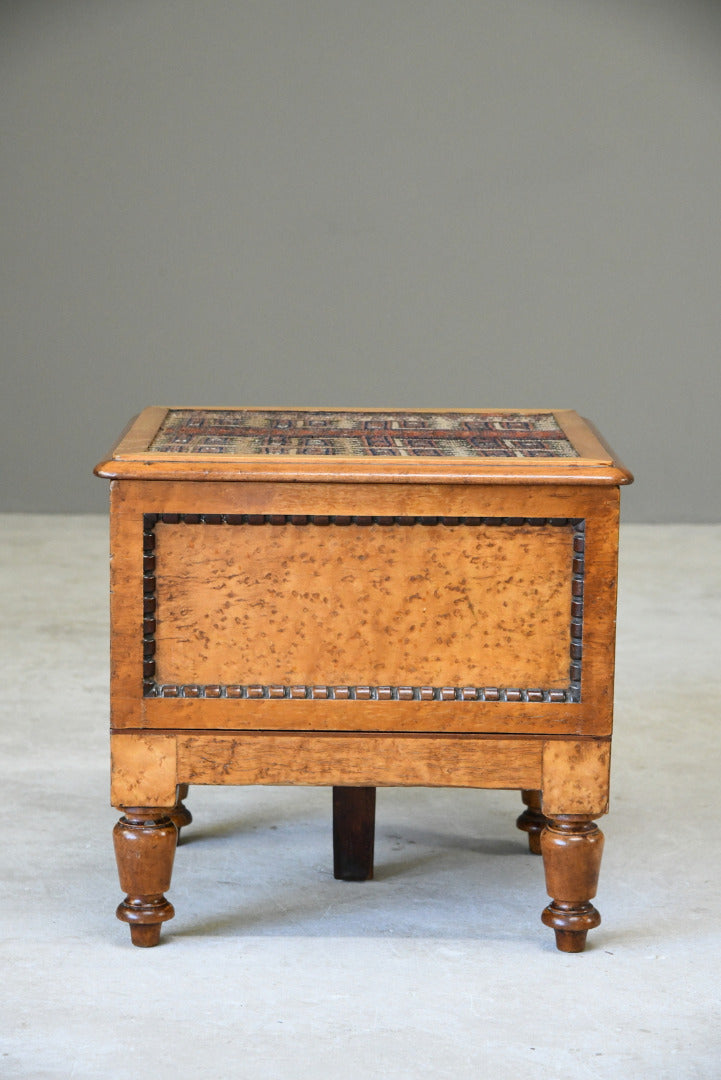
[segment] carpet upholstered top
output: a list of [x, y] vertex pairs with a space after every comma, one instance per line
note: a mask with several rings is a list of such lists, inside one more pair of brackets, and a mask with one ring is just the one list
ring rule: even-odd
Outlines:
[[497, 458], [575, 458], [579, 455], [552, 413], [490, 412], [375, 412], [324, 410], [177, 409], [169, 411], [149, 447], [150, 452], [188, 454], [431, 457]]

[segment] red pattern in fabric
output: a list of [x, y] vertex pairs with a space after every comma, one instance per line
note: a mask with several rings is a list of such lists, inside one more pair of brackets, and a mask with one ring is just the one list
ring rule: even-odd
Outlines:
[[150, 451], [160, 453], [197, 454], [337, 456], [554, 458], [578, 457], [577, 453], [552, 413], [414, 413], [287, 410], [289, 411], [181, 409], [169, 412], [150, 446]]

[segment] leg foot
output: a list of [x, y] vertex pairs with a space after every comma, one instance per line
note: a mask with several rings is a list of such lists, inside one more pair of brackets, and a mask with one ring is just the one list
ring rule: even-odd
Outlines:
[[532, 854], [541, 855], [541, 848], [540, 839], [541, 833], [547, 822], [541, 808], [541, 792], [537, 790], [525, 790], [521, 792], [523, 802], [527, 808], [517, 819], [516, 824], [519, 829], [526, 832], [528, 836], [529, 849]]
[[114, 828], [113, 837], [121, 887], [126, 894], [116, 913], [119, 919], [129, 924], [133, 945], [148, 947], [158, 944], [161, 924], [174, 916], [174, 909], [164, 894], [170, 885], [177, 833], [168, 811], [148, 808], [129, 808]]
[[566, 905], [554, 901], [542, 912], [542, 920], [544, 924], [554, 929], [557, 947], [560, 951], [569, 952], [582, 952], [585, 947], [588, 930], [594, 928], [600, 924], [601, 918], [599, 913], [591, 903], [575, 905]]
[[189, 785], [185, 784], [181, 784], [177, 786], [177, 801], [175, 806], [169, 815], [175, 825], [177, 830], [178, 842], [180, 841], [181, 829], [191, 824], [193, 819], [190, 811], [185, 805], [183, 800], [188, 797]]
[[588, 930], [600, 925], [601, 917], [590, 901], [596, 893], [604, 840], [603, 834], [591, 818], [569, 817], [550, 819], [541, 836], [547, 891], [553, 901], [543, 912], [541, 921], [555, 931], [557, 949], [566, 952], [579, 952], [584, 950]]
[[371, 879], [373, 874], [376, 792], [375, 787], [333, 787], [333, 827], [334, 877], [341, 880], [360, 881]]
[[153, 947], [159, 944], [161, 923], [156, 924], [130, 924], [130, 931], [132, 944], [138, 947]]

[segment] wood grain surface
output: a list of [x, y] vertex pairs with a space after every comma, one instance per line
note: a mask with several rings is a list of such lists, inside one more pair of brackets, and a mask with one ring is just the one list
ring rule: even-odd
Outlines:
[[156, 528], [156, 682], [212, 683], [475, 686], [565, 687], [569, 680], [572, 526], [394, 525], [204, 525], [159, 523]]
[[456, 786], [529, 789], [543, 792], [543, 813], [548, 816], [586, 814], [597, 816], [607, 812], [611, 739], [574, 739], [518, 735], [504, 736], [463, 734], [298, 732], [180, 732], [116, 733], [111, 738], [113, 773], [112, 801], [114, 806], [174, 807], [178, 784], [257, 784], [378, 786], [401, 785]]
[[[111, 645], [111, 720], [114, 730], [170, 727], [239, 729], [276, 728], [360, 730], [423, 730], [565, 732], [572, 735], [602, 735], [610, 733], [612, 720], [617, 542], [619, 490], [563, 486], [495, 486], [351, 484], [322, 484], [116, 481], [111, 486], [111, 606], [113, 629]], [[406, 515], [552, 519], [585, 520], [585, 578], [583, 602], [582, 679], [581, 703], [464, 701], [336, 701], [276, 700], [185, 699], [165, 700], [142, 696], [144, 667], [154, 666], [150, 679], [157, 678], [158, 663], [165, 676], [177, 670], [180, 684], [200, 682], [194, 670], [180, 667], [168, 657], [169, 637], [163, 643], [163, 618], [156, 617], [165, 600], [148, 595], [148, 578], [144, 574], [146, 533], [145, 515], [162, 515], [153, 527], [159, 544], [151, 558], [162, 579], [165, 555], [173, 554], [178, 578], [182, 578], [186, 561], [201, 590], [205, 556], [197, 546], [194, 553], [178, 540], [191, 534], [170, 523], [181, 514], [225, 515]], [[546, 625], [534, 614], [537, 641], [530, 640], [519, 620], [510, 624], [514, 647], [505, 658], [498, 649], [496, 657], [509, 674], [522, 675], [526, 656], [538, 657], [549, 648], [545, 671], [560, 675], [561, 645], [568, 647], [570, 626], [557, 613]], [[551, 591], [571, 576], [571, 555], [558, 538], [572, 536], [571, 526], [528, 526], [529, 533], [535, 537], [539, 565], [532, 565], [521, 545], [528, 541], [509, 539], [505, 551], [525, 561], [530, 585], [548, 568]], [[451, 655], [460, 676], [462, 661], [480, 673], [483, 655], [493, 651], [477, 647], [482, 640], [467, 603]], [[379, 526], [379, 538], [396, 536], [407, 543], [410, 536], [420, 537], [409, 554], [420, 563], [423, 538], [433, 554], [428, 538], [456, 529], [461, 537], [485, 537], [480, 526], [413, 526]], [[279, 545], [288, 547], [296, 528], [298, 536], [324, 532], [320, 526], [267, 526], [196, 526], [198, 537], [229, 534], [234, 529], [255, 536], [254, 547], [245, 546], [243, 555], [255, 554], [261, 537], [283, 529], [287, 537]], [[264, 569], [265, 547], [260, 544], [259, 561], [250, 570], [257, 594], [264, 575], [269, 572], [283, 594], [282, 559], [275, 552], [270, 568]], [[345, 607], [337, 617], [351, 637], [358, 629], [347, 605], [354, 592], [336, 585], [328, 596], [338, 597]], [[370, 591], [364, 605], [385, 617], [382, 626], [391, 625], [399, 606], [384, 608], [381, 588]], [[462, 609], [461, 594], [440, 588], [440, 597], [431, 596], [440, 613]], [[479, 552], [470, 552], [470, 581], [476, 593], [484, 594], [473, 607], [484, 611], [486, 602], [483, 572], [471, 562]], [[222, 616], [226, 584], [219, 580], [204, 611]], [[279, 624], [290, 625], [303, 611], [298, 611], [299, 598], [291, 595], [289, 605], [278, 607]], [[510, 572], [501, 577], [495, 612], [506, 612], [502, 602], [515, 592]], [[152, 663], [143, 655], [150, 646], [145, 634], [144, 610], [158, 638]], [[224, 663], [235, 679], [240, 654], [236, 649], [232, 634]], [[414, 651], [403, 633], [394, 659], [414, 663]], [[371, 526], [327, 526], [325, 536], [348, 534], [348, 528], [366, 536]], [[398, 565], [393, 570], [400, 597], [411, 598], [418, 589], [409, 590]], [[557, 543], [556, 562], [546, 561], [541, 538], [548, 536]], [[193, 631], [176, 596], [177, 620], [188, 625], [178, 636], [190, 638]], [[533, 611], [533, 596], [517, 598], [523, 614]], [[278, 652], [274, 658], [266, 636], [263, 655], [281, 669]], [[437, 557], [449, 562], [454, 554], [442, 544]], [[348, 546], [357, 565], [362, 567], [360, 547]], [[493, 529], [516, 530], [524, 526], [484, 526], [490, 537]], [[293, 658], [297, 669], [305, 645], [298, 644]], [[404, 543], [396, 545], [395, 559], [405, 560]], [[364, 686], [371, 680], [368, 665], [357, 685]], [[196, 652], [186, 644], [184, 660], [196, 660]], [[359, 665], [363, 658], [358, 646], [349, 656]], [[269, 633], [261, 618], [254, 619], [259, 632]], [[314, 568], [307, 561], [302, 571], [307, 579]], [[220, 551], [215, 555], [236, 558], [233, 550]], [[369, 640], [367, 625], [356, 642]], [[173, 542], [164, 553], [164, 535]], [[498, 563], [486, 569], [498, 576]], [[560, 686], [568, 686], [568, 667]], [[350, 676], [345, 673], [338, 685], [345, 685]], [[294, 675], [286, 662], [284, 676]], [[181, 594], [190, 588], [179, 581]], [[380, 662], [390, 667], [381, 651]], [[172, 589], [169, 576], [163, 588]], [[545, 633], [546, 626], [560, 633]], [[157, 588], [154, 569], [152, 591]], [[454, 615], [445, 620], [453, 627]], [[294, 605], [293, 620], [287, 615]]]
[[187, 783], [382, 786], [435, 786], [501, 788], [529, 788], [541, 785], [543, 741], [529, 738], [487, 739], [470, 736], [302, 735], [285, 733], [274, 735], [177, 735], [178, 781]]

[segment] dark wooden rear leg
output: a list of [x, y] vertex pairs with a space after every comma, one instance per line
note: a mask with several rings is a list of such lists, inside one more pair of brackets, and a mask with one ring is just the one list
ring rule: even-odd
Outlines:
[[171, 809], [141, 808], [126, 808], [123, 816], [114, 828], [113, 836], [121, 888], [127, 895], [116, 911], [117, 917], [129, 924], [132, 944], [142, 947], [155, 946], [159, 943], [161, 924], [174, 916], [174, 909], [164, 895], [170, 884], [178, 832], [170, 816]]
[[547, 891], [553, 902], [542, 913], [542, 922], [555, 930], [557, 949], [567, 952], [580, 952], [585, 948], [587, 932], [601, 923], [600, 914], [590, 902], [596, 893], [604, 842], [604, 835], [592, 819], [573, 815], [550, 819], [541, 836]]
[[547, 822], [541, 808], [541, 792], [537, 790], [523, 790], [521, 793], [523, 802], [527, 808], [517, 819], [516, 824], [518, 828], [528, 834], [529, 849], [532, 854], [541, 855], [541, 845], [540, 841], [541, 833]]
[[372, 879], [373, 874], [376, 794], [376, 787], [333, 787], [333, 831], [334, 877], [341, 880], [358, 881]]
[[176, 827], [179, 842], [182, 828], [191, 824], [193, 819], [191, 813], [182, 800], [188, 798], [189, 784], [181, 784], [177, 786], [177, 800], [176, 805], [169, 815]]

